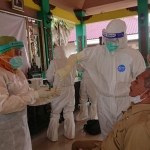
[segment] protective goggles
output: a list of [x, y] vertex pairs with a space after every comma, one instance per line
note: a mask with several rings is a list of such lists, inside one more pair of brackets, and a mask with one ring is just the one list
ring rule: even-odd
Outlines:
[[18, 49], [22, 49], [24, 46], [23, 42], [19, 41], [20, 42], [17, 41], [15, 42], [11, 42], [7, 44], [0, 46], [0, 54], [2, 54], [12, 49], [16, 49], [14, 48]]
[[120, 38], [124, 37], [124, 32], [118, 33], [107, 33], [105, 29], [102, 30], [102, 35], [106, 38]]

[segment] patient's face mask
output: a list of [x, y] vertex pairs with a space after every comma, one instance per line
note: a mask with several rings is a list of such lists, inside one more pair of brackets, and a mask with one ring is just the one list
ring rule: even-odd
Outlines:
[[119, 45], [119, 40], [117, 39], [106, 39], [106, 48], [110, 51], [108, 52], [112, 52], [118, 49]]
[[131, 103], [132, 102], [135, 104], [142, 102], [145, 98], [146, 100], [146, 97], [142, 99], [140, 97], [148, 91], [147, 89], [146, 91], [142, 93], [142, 94], [135, 97], [131, 99]]

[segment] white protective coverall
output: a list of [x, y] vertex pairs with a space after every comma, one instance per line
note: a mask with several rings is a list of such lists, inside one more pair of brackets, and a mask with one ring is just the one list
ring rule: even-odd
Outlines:
[[62, 88], [61, 95], [58, 97], [52, 100], [51, 105], [51, 110], [52, 108], [50, 119], [50, 121], [47, 133], [47, 137], [52, 141], [56, 141], [58, 140], [58, 136], [59, 120], [61, 111], [63, 110], [64, 124], [64, 136], [68, 138], [69, 139], [73, 139], [75, 136], [75, 128], [74, 117], [73, 113], [75, 105], [75, 97], [74, 82], [76, 70], [76, 67], [73, 68], [69, 75], [61, 82], [59, 81], [58, 76], [55, 76], [56, 71], [59, 69], [60, 69], [66, 65], [67, 59], [65, 56], [65, 53], [63, 47], [59, 46], [54, 49], [54, 61], [53, 59], [50, 63], [50, 67], [48, 68], [46, 76], [48, 81], [55, 87], [55, 85], [60, 85]]
[[[58, 87], [54, 88], [50, 91], [49, 92], [47, 87], [40, 87], [40, 88], [36, 90], [29, 88], [29, 86], [26, 78], [22, 71], [21, 71], [17, 69], [16, 68], [22, 65], [21, 60], [21, 49], [23, 46], [23, 42], [19, 41], [16, 40], [15, 37], [6, 36], [2, 36], [1, 38], [0, 36], [0, 150], [32, 150], [30, 134], [29, 132], [27, 120], [27, 105], [35, 106], [50, 103], [51, 99], [59, 95], [61, 91]], [[12, 59], [12, 63], [10, 63], [11, 61]], [[15, 69], [12, 67], [16, 67]]]
[[23, 72], [19, 71], [15, 74], [0, 67], [0, 150], [32, 150], [30, 134], [29, 132], [27, 118], [27, 105], [35, 106], [38, 105], [42, 105], [50, 102], [50, 100], [48, 99], [43, 98], [35, 99], [34, 90], [30, 88], [29, 87], [27, 80]]
[[125, 111], [129, 107], [130, 103], [129, 90], [130, 92], [130, 82], [138, 75], [145, 70], [146, 66], [143, 58], [139, 51], [133, 49], [128, 47], [127, 43], [126, 26], [125, 22], [119, 19], [115, 19], [110, 22], [107, 26], [106, 31], [109, 33], [116, 33], [125, 32], [124, 37], [118, 38], [119, 42], [119, 48], [113, 52], [109, 52], [105, 45], [99, 45], [92, 47], [90, 47], [77, 54], [74, 54], [68, 58], [67, 64], [64, 69], [58, 70], [56, 74], [58, 74], [60, 79], [63, 79], [66, 75], [67, 71], [69, 72], [71, 67], [78, 61], [80, 61], [81, 65], [87, 70], [96, 86], [98, 91], [97, 100], [98, 112], [98, 116], [100, 124], [102, 137], [105, 138], [108, 134], [108, 133], [113, 127], [113, 123], [120, 119], [122, 115], [122, 111]]
[[97, 90], [94, 83], [89, 74], [87, 70], [85, 70], [79, 63], [77, 66], [77, 70], [80, 71], [82, 71], [82, 79], [80, 84], [80, 88], [79, 95], [80, 93], [80, 98], [79, 103], [80, 101], [79, 107], [80, 105], [80, 110], [76, 117], [76, 121], [79, 121], [84, 120], [88, 118], [88, 109], [87, 104], [88, 98], [90, 103], [89, 110], [89, 117], [92, 121], [92, 119], [97, 119], [97, 98], [96, 93], [97, 95]]

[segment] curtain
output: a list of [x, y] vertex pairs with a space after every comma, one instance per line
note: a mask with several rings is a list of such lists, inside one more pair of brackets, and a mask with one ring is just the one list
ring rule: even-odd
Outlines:
[[22, 17], [20, 17], [13, 15], [8, 14], [0, 12], [0, 36], [13, 36], [19, 41], [25, 42], [24, 43], [24, 48], [22, 49], [23, 53], [22, 57], [23, 61], [23, 67], [22, 65], [19, 69], [23, 71], [26, 76], [29, 67], [30, 67], [28, 55], [28, 47], [27, 43], [26, 28], [26, 19]]

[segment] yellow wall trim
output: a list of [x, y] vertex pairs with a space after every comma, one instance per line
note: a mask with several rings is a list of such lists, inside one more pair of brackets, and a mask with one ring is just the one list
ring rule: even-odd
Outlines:
[[[35, 10], [40, 11], [41, 10], [40, 6], [39, 6], [36, 4], [31, 0], [24, 0], [24, 6]], [[8, 1], [12, 1], [10, 0], [5, 0]]]
[[41, 10], [40, 6], [39, 6], [36, 4], [31, 0], [24, 0], [24, 4], [27, 8], [28, 7], [32, 9], [36, 9], [34, 10], [40, 11]]
[[63, 19], [69, 22], [71, 22], [75, 24], [80, 24], [80, 21], [76, 18], [75, 14], [69, 12], [64, 10], [57, 7], [54, 7], [56, 8], [50, 11], [53, 13], [53, 16], [58, 18]]
[[84, 21], [85, 24], [92, 23], [96, 22], [109, 20], [117, 18], [121, 18], [125, 17], [134, 16], [138, 14], [136, 11], [132, 11], [132, 12], [128, 10], [124, 9], [120, 10], [114, 11], [111, 12], [107, 12], [102, 14], [93, 15], [90, 19]]

